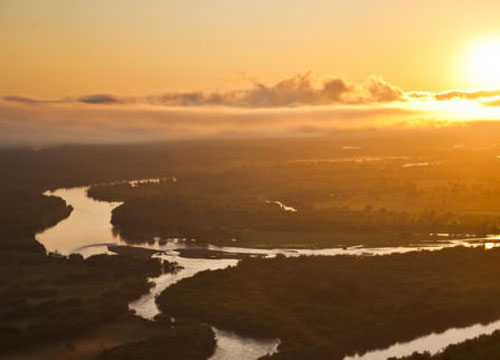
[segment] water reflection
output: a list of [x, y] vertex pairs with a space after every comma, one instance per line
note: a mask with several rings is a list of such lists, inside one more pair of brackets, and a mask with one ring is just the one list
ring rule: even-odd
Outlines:
[[97, 246], [85, 247], [89, 245], [99, 243], [116, 243], [118, 238], [113, 233], [110, 223], [110, 217], [111, 211], [122, 203], [116, 202], [106, 202], [96, 201], [87, 197], [86, 187], [78, 187], [80, 188], [62, 189], [51, 192], [47, 192], [44, 194], [56, 196], [63, 198], [68, 204], [73, 206], [73, 211], [69, 217], [55, 226], [44, 231], [36, 235], [37, 240], [44, 245], [47, 251], [68, 255], [78, 249], [82, 251], [76, 251], [85, 256], [89, 256], [94, 254], [107, 252], [107, 246], [95, 247]]
[[[491, 235], [486, 238], [458, 240], [445, 240], [428, 245], [416, 246], [376, 248], [366, 248], [361, 245], [346, 248], [316, 249], [250, 249], [246, 248], [209, 246], [204, 248], [213, 251], [234, 254], [235, 258], [213, 259], [200, 259], [181, 257], [178, 250], [197, 248], [182, 241], [172, 239], [168, 241], [156, 241], [140, 246], [165, 251], [161, 258], [179, 263], [184, 269], [175, 274], [165, 274], [153, 279], [154, 286], [150, 292], [128, 305], [137, 315], [150, 320], [160, 312], [154, 300], [164, 289], [182, 279], [192, 276], [201, 271], [220, 269], [237, 264], [237, 254], [250, 254], [271, 257], [281, 254], [288, 256], [313, 255], [325, 255], [329, 256], [340, 255], [385, 255], [422, 250], [432, 251], [455, 246], [483, 246], [487, 249], [500, 246], [499, 237]], [[102, 202], [91, 199], [87, 196], [85, 187], [61, 189], [46, 194], [62, 197], [74, 209], [70, 217], [36, 236], [37, 240], [43, 244], [48, 251], [67, 255], [74, 252], [87, 256], [100, 253], [109, 253], [107, 245], [126, 244], [113, 230], [110, 222], [112, 210], [121, 203], [117, 202]], [[451, 344], [460, 342], [484, 334], [488, 334], [500, 328], [500, 321], [485, 325], [476, 325], [461, 329], [451, 329], [441, 334], [432, 334], [406, 343], [396, 344], [384, 350], [373, 351], [361, 356], [346, 357], [345, 360], [384, 360], [388, 357], [408, 355], [416, 351], [422, 352], [427, 351], [436, 352]], [[244, 337], [214, 328], [217, 338], [217, 349], [211, 360], [254, 360], [276, 350], [280, 341], [276, 340], [263, 341]]]
[[385, 360], [391, 357], [398, 357], [407, 356], [415, 352], [422, 352], [427, 351], [434, 355], [439, 352], [449, 345], [458, 343], [483, 335], [487, 335], [492, 333], [496, 330], [500, 329], [500, 320], [490, 323], [486, 325], [478, 324], [469, 327], [461, 328], [453, 328], [439, 334], [433, 333], [405, 343], [397, 343], [386, 349], [368, 352], [363, 355], [358, 355], [346, 357], [343, 360]]
[[[230, 332], [224, 331], [219, 329], [213, 328], [216, 335], [218, 346], [213, 356], [211, 356], [209, 360], [242, 359], [257, 359], [266, 354], [271, 354], [276, 352], [279, 345], [279, 341], [273, 340], [257, 340], [247, 337], [243, 337]], [[243, 341], [247, 346], [241, 346]]]
[[236, 265], [238, 260], [234, 259], [219, 259], [215, 261], [211, 259], [193, 259], [180, 257], [176, 252], [172, 254], [159, 255], [159, 257], [169, 261], [177, 262], [177, 263], [184, 268], [175, 274], [164, 274], [157, 278], [151, 279], [154, 283], [154, 286], [149, 293], [134, 301], [129, 304], [129, 308], [137, 314], [137, 315], [147, 319], [152, 319], [161, 312], [156, 305], [155, 298], [168, 287], [185, 278], [190, 277], [201, 271], [222, 269], [232, 265]]
[[[68, 204], [73, 206], [73, 211], [69, 218], [64, 220], [55, 226], [37, 235], [37, 240], [42, 243], [49, 252], [56, 252], [66, 255], [73, 253], [79, 253], [86, 257], [96, 254], [105, 253], [111, 254], [108, 249], [108, 245], [127, 245], [113, 230], [110, 222], [112, 209], [119, 205], [119, 202], [110, 203], [97, 201], [87, 197], [86, 187], [68, 189], [60, 189], [46, 194], [62, 197]], [[155, 301], [156, 296], [169, 286], [184, 278], [190, 277], [201, 271], [221, 269], [238, 263], [238, 259], [195, 259], [181, 257], [175, 249], [190, 247], [183, 242], [171, 241], [161, 244], [158, 240], [154, 243], [141, 246], [165, 251], [165, 255], [158, 255], [167, 260], [176, 262], [184, 268], [175, 274], [165, 274], [150, 280], [154, 282], [154, 286], [149, 293], [130, 303], [129, 308], [139, 316], [149, 320], [160, 313]], [[213, 328], [217, 338], [217, 344], [215, 352], [210, 360], [254, 360], [270, 353], [275, 352], [279, 344], [279, 340], [275, 339], [265, 340], [258, 340]]]
[[487, 242], [485, 243], [484, 244], [484, 248], [487, 250], [492, 249], [496, 247], [500, 247], [500, 243], [498, 242]]
[[275, 204], [279, 206], [283, 211], [295, 212], [299, 211], [297, 209], [290, 206], [285, 205], [285, 204], [280, 201], [274, 200], [266, 200], [266, 203], [271, 204]]

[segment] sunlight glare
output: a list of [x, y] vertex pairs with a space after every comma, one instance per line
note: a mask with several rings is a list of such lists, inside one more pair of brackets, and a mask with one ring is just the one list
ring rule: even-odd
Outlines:
[[467, 72], [472, 84], [479, 87], [492, 87], [496, 88], [500, 87], [500, 38], [489, 38], [475, 44], [469, 51], [467, 62]]
[[484, 244], [484, 248], [487, 250], [494, 249], [492, 248], [499, 247], [500, 245], [499, 243], [492, 242], [488, 242]]

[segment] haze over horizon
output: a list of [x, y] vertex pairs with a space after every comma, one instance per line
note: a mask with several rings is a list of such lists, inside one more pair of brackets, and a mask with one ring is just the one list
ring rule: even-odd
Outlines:
[[500, 27], [497, 16], [500, 6], [496, 1], [452, 1], [403, 3], [393, 0], [370, 2], [324, 1], [315, 0], [234, 2], [226, 0], [206, 1], [149, 1], [147, 5], [137, 0], [70, 2], [63, 1], [3, 0], [0, 4], [0, 37], [3, 55], [0, 67], [0, 142], [12, 145], [54, 144], [68, 142], [120, 142], [213, 137], [323, 134], [340, 129], [438, 127], [471, 122], [500, 120]]
[[164, 360], [499, 360], [500, 348], [500, 123], [500, 0], [0, 0], [0, 335], [0, 360]]

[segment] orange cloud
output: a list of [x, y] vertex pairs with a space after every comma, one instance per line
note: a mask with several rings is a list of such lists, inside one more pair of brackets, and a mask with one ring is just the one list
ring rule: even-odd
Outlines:
[[406, 100], [404, 92], [400, 89], [386, 82], [380, 77], [371, 77], [363, 84], [350, 83], [340, 78], [336, 78], [323, 81], [319, 87], [314, 86], [310, 73], [305, 73], [283, 80], [271, 86], [256, 82], [253, 87], [249, 89], [210, 93], [206, 94], [199, 92], [168, 93], [143, 97], [127, 98], [109, 94], [100, 94], [88, 95], [75, 98], [66, 98], [58, 100], [43, 100], [20, 96], [6, 96], [2, 99], [7, 101], [34, 104], [65, 102], [79, 102], [95, 104], [138, 103], [168, 106], [201, 106], [214, 105], [236, 107], [261, 108], [330, 105], [335, 104], [366, 104], [381, 103]]
[[232, 137], [293, 136], [322, 135], [336, 131], [413, 126], [417, 118], [424, 119], [416, 110], [394, 107], [368, 106], [316, 106], [257, 109], [203, 106], [205, 107], [171, 107], [131, 104], [92, 105], [76, 103], [62, 103], [50, 105], [35, 106], [31, 104], [2, 102], [0, 106], [0, 145], [39, 145], [73, 143], [117, 143], [158, 141], [176, 139], [192, 139]]
[[470, 100], [474, 100], [484, 98], [492, 97], [500, 95], [500, 89], [494, 89], [492, 90], [475, 90], [471, 91], [455, 90], [434, 94], [434, 98], [437, 100], [448, 100], [457, 98]]
[[480, 101], [482, 105], [490, 107], [496, 107], [500, 106], [500, 96], [492, 96], [492, 97], [480, 99], [482, 100]]
[[71, 143], [116, 143], [224, 137], [275, 136], [302, 136], [326, 134], [336, 131], [444, 126], [467, 121], [490, 120], [500, 120], [500, 113], [491, 107], [500, 105], [500, 90], [452, 91], [442, 93], [420, 92], [406, 92], [374, 75], [363, 83], [354, 83], [338, 78], [323, 81], [318, 84], [307, 73], [283, 80], [273, 85], [256, 83], [249, 89], [207, 94], [200, 92], [170, 93], [160, 95], [129, 97], [111, 94], [97, 94], [51, 100], [36, 99], [24, 96], [5, 96], [0, 103], [0, 145], [37, 145]]

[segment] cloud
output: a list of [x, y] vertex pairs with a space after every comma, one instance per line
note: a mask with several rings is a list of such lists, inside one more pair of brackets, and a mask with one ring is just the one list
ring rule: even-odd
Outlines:
[[[49, 100], [14, 95], [4, 96], [0, 102], [0, 145], [46, 145], [68, 143], [121, 143], [155, 141], [175, 139], [194, 139], [228, 137], [299, 136], [323, 135], [338, 131], [381, 129], [440, 127], [482, 120], [500, 120], [500, 94], [500, 90], [450, 91], [442, 93], [422, 92], [406, 92], [377, 76], [369, 77], [364, 83], [353, 83], [337, 77], [317, 82], [306, 72], [270, 85], [255, 81], [249, 89], [207, 93], [198, 91], [188, 92], [173, 92], [156, 95], [131, 97], [103, 93]], [[460, 101], [488, 105], [483, 107], [457, 106], [457, 97]]]
[[405, 100], [405, 95], [403, 91], [399, 88], [386, 82], [380, 77], [372, 77], [369, 78], [367, 87], [370, 93], [369, 99], [371, 99], [376, 102], [388, 102]]
[[484, 98], [492, 97], [500, 95], [500, 89], [495, 89], [491, 90], [475, 90], [471, 91], [453, 90], [440, 93], [434, 94], [434, 98], [437, 100], [449, 100], [459, 98], [459, 99], [474, 100]]
[[497, 97], [492, 97], [488, 99], [481, 101], [482, 104], [486, 106], [493, 107], [495, 107], [500, 106], [500, 96], [495, 96]]
[[273, 85], [269, 86], [263, 83], [255, 83], [251, 89], [205, 94], [200, 92], [182, 93], [170, 93], [157, 96], [146, 97], [147, 102], [152, 104], [170, 106], [190, 106], [219, 105], [235, 107], [260, 108], [312, 106], [339, 104], [367, 104], [398, 101], [405, 101], [406, 98], [402, 90], [386, 82], [380, 77], [372, 77], [362, 84], [349, 83], [339, 78], [329, 79], [322, 82], [320, 86], [315, 86], [309, 72], [280, 81]]
[[422, 91], [405, 91], [398, 87], [385, 81], [381, 76], [371, 76], [363, 83], [350, 82], [340, 78], [332, 78], [317, 82], [309, 72], [293, 76], [270, 85], [257, 81], [253, 78], [246, 77], [252, 84], [251, 88], [219, 92], [213, 92], [205, 93], [200, 91], [182, 92], [170, 92], [161, 94], [142, 96], [126, 96], [104, 93], [84, 95], [77, 97], [66, 97], [54, 100], [47, 100], [18, 95], [6, 95], [1, 99], [8, 102], [36, 105], [72, 103], [80, 103], [92, 105], [141, 104], [168, 107], [199, 107], [214, 106], [259, 109], [289, 107], [344, 105], [367, 105], [393, 103], [397, 102], [428, 101], [473, 100], [488, 106], [499, 106], [497, 97], [500, 97], [500, 89], [476, 90], [471, 91], [453, 90], [438, 93]]
[[94, 95], [81, 96], [75, 100], [83, 103], [96, 104], [113, 104], [121, 102], [117, 97], [107, 94], [96, 94]]
[[34, 106], [22, 103], [0, 102], [0, 145], [47, 145], [71, 143], [123, 143], [170, 140], [175, 139], [190, 139], [281, 136], [303, 136], [322, 135], [337, 131], [415, 126], [419, 119], [424, 119], [423, 114], [411, 109], [373, 105], [346, 106], [348, 105], [271, 108], [243, 108], [204, 106], [203, 107], [155, 106], [140, 104], [109, 104], [105, 106], [98, 106], [80, 103], [65, 103], [49, 106]]
[[8, 95], [1, 98], [5, 101], [11, 102], [15, 102], [27, 104], [31, 104], [50, 103], [55, 101], [47, 100], [42, 100], [28, 97], [24, 96], [12, 95]]
[[13, 95], [9, 95], [2, 97], [2, 100], [9, 102], [29, 104], [35, 105], [40, 104], [52, 104], [69, 103], [73, 103], [77, 102], [91, 104], [114, 104], [119, 103], [123, 101], [130, 101], [131, 98], [127, 100], [123, 100], [119, 97], [113, 95], [105, 94], [93, 94], [91, 95], [85, 95], [77, 98], [71, 97], [67, 97], [60, 99], [55, 100], [51, 100], [39, 99], [25, 96]]
[[330, 99], [332, 101], [337, 102], [341, 101], [341, 96], [349, 90], [349, 88], [343, 80], [339, 79], [333, 79], [324, 82], [322, 91], [321, 92], [322, 97], [326, 99]]
[[181, 106], [199, 106], [216, 103], [217, 102], [206, 98], [202, 92], [186, 92], [184, 93], [168, 93], [160, 95], [154, 96], [150, 96], [146, 97], [144, 102], [154, 105]]
[[248, 89], [219, 92], [205, 93], [197, 91], [191, 92], [175, 92], [139, 97], [126, 97], [108, 94], [94, 94], [77, 97], [68, 97], [57, 100], [42, 100], [21, 96], [12, 95], [3, 97], [4, 101], [34, 104], [57, 103], [81, 103], [103, 105], [122, 103], [139, 103], [152, 105], [194, 107], [211, 105], [250, 108], [264, 108], [310, 106], [321, 106], [339, 104], [367, 104], [406, 101], [407, 98], [402, 90], [386, 82], [380, 77], [371, 77], [363, 84], [351, 83], [339, 78], [330, 79], [323, 81], [317, 87], [309, 72], [282, 80], [272, 85], [267, 85], [263, 83], [254, 83], [252, 87]]

